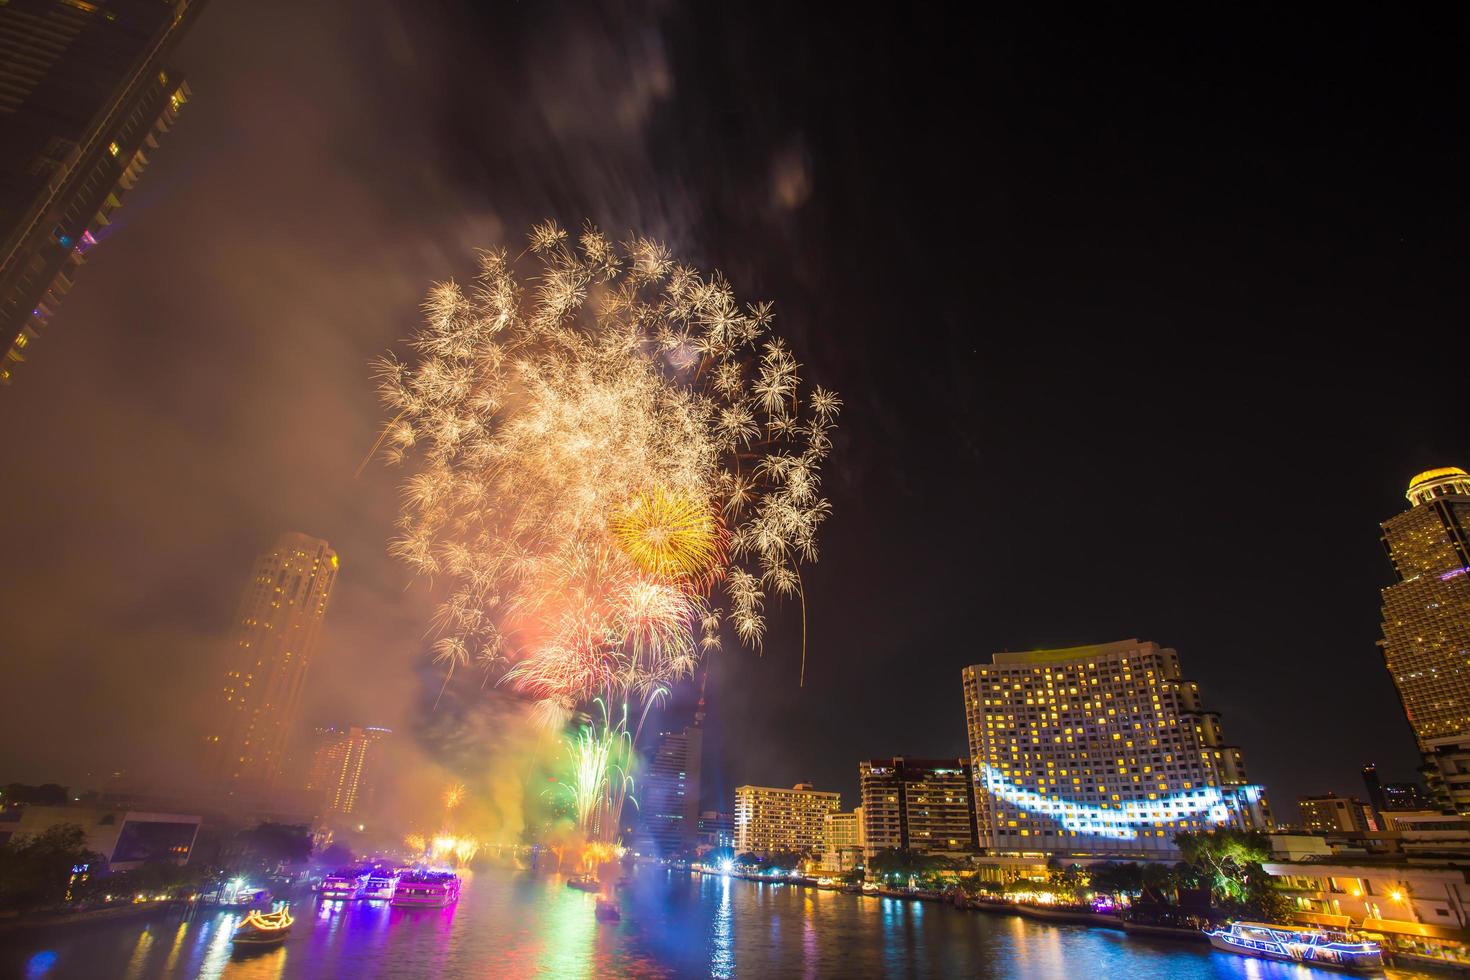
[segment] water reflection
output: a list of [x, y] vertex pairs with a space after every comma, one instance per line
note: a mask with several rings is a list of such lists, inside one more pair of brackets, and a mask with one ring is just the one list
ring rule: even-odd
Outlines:
[[370, 977], [391, 980], [441, 976], [578, 977], [598, 976], [741, 977], [965, 976], [997, 980], [1084, 975], [1172, 980], [1305, 980], [1331, 976], [1301, 967], [1231, 956], [1186, 944], [1141, 940], [1110, 931], [959, 911], [935, 904], [850, 895], [645, 868], [619, 896], [624, 918], [615, 924], [596, 921], [592, 896], [565, 888], [563, 878], [504, 869], [480, 872], [452, 909], [395, 909], [379, 903], [318, 904], [306, 898], [292, 903], [298, 923], [285, 946], [244, 957], [233, 955], [230, 941], [238, 915], [204, 910], [188, 921], [162, 914], [150, 921], [126, 920], [0, 942], [0, 976], [52, 980], [120, 976], [262, 980], [266, 978]]

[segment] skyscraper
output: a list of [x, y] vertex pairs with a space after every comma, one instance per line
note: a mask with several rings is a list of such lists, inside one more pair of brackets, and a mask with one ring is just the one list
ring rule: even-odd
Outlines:
[[698, 843], [702, 745], [702, 700], [693, 724], [680, 731], [662, 733], [647, 766], [638, 795], [640, 832], [635, 839], [642, 850], [660, 857], [669, 857], [694, 850]]
[[316, 729], [316, 743], [306, 789], [318, 799], [328, 812], [351, 816], [371, 801], [380, 765], [381, 743], [392, 732], [385, 727], [353, 727], [347, 729], [332, 727]]
[[1270, 825], [1261, 788], [1248, 785], [1240, 750], [1223, 742], [1218, 715], [1201, 707], [1197, 683], [1183, 679], [1176, 651], [1134, 639], [1092, 646], [994, 655], [992, 664], [964, 668], [963, 677], [980, 846], [996, 853], [1058, 853], [1172, 856], [1174, 834], [1222, 825], [1261, 829]]
[[859, 763], [861, 803], [865, 825], [864, 856], [871, 857], [884, 849], [902, 849], [925, 853], [959, 854], [976, 850], [974, 790], [970, 764], [963, 759], [913, 759], [897, 757], [890, 759], [865, 760]]
[[1399, 580], [1382, 591], [1383, 639], [1379, 642], [1425, 762], [1424, 772], [1432, 793], [1445, 805], [1470, 814], [1470, 474], [1454, 466], [1421, 472], [1411, 480], [1406, 495], [1411, 508], [1381, 524], [1383, 541]]
[[190, 92], [182, 76], [165, 65], [170, 51], [201, 5], [200, 0], [8, 0], [0, 5], [0, 345], [6, 352], [0, 363], [0, 384], [9, 384], [16, 367], [26, 359], [72, 284], [71, 279], [90, 248], [106, 236], [111, 217], [140, 175]]
[[338, 557], [325, 541], [294, 532], [283, 534], [271, 549], [259, 555], [236, 616], [230, 666], [226, 674], [218, 728], [210, 737], [216, 773], [224, 794], [251, 800], [264, 800], [274, 791], [285, 767], [286, 755], [297, 724], [303, 687], [338, 568]]

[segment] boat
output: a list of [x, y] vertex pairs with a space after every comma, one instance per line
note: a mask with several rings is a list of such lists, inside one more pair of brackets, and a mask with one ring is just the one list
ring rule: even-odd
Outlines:
[[414, 871], [400, 877], [391, 904], [395, 907], [443, 908], [455, 903], [459, 897], [460, 883], [457, 875], [453, 872], [425, 871]]
[[1377, 943], [1357, 939], [1345, 933], [1333, 932], [1319, 928], [1240, 921], [1220, 929], [1206, 932], [1213, 947], [1219, 950], [1241, 955], [1355, 971], [1369, 971], [1381, 969], [1383, 964], [1382, 950]]
[[294, 920], [286, 907], [274, 912], [264, 912], [253, 910], [243, 919], [232, 936], [232, 944], [237, 947], [260, 947], [276, 945], [285, 942], [288, 937]]
[[566, 882], [567, 887], [590, 893], [596, 893], [600, 891], [600, 884], [594, 876], [589, 874], [583, 874], [569, 877]]
[[373, 869], [370, 873], [367, 881], [358, 894], [358, 898], [366, 900], [391, 900], [394, 896], [401, 875], [399, 871], [391, 869]]
[[356, 868], [338, 869], [324, 878], [319, 889], [320, 897], [327, 900], [351, 901], [361, 897], [361, 892], [368, 884], [371, 874], [370, 869]]
[[595, 916], [598, 921], [619, 921], [621, 917], [620, 912], [617, 905], [610, 900], [598, 897], [596, 904]]

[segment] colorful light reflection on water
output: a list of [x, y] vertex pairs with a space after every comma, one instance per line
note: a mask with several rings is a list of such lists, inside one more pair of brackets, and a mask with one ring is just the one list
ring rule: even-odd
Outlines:
[[1292, 965], [1253, 960], [1168, 941], [1142, 941], [1109, 931], [962, 912], [938, 905], [645, 868], [620, 897], [624, 918], [615, 924], [594, 919], [595, 896], [565, 887], [563, 877], [489, 868], [467, 878], [460, 903], [447, 909], [394, 909], [381, 902], [322, 902], [306, 897], [292, 904], [298, 922], [285, 946], [240, 957], [229, 942], [238, 915], [208, 911], [188, 920], [169, 916], [0, 938], [0, 975], [49, 980], [114, 977], [267, 979], [304, 977], [403, 978], [476, 976], [549, 977], [769, 977], [965, 976], [993, 978], [1073, 977], [1081, 973], [1132, 978], [1294, 980], [1333, 976]]

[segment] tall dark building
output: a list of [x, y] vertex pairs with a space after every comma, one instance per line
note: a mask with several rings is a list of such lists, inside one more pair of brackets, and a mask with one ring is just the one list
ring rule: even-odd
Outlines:
[[202, 4], [198, 0], [7, 0], [0, 2], [0, 344], [7, 350], [0, 362], [0, 384], [7, 384], [45, 331], [90, 248], [106, 238], [112, 215], [142, 173], [190, 92], [184, 78], [165, 64], [171, 50]]
[[703, 704], [702, 699], [692, 725], [680, 731], [662, 733], [646, 768], [638, 790], [640, 830], [636, 840], [641, 850], [658, 856], [669, 857], [694, 850], [699, 841], [699, 807], [703, 728]]
[[977, 849], [976, 810], [971, 766], [965, 759], [918, 759], [897, 757], [860, 761], [859, 770], [863, 831], [861, 845], [869, 858], [886, 849], [912, 850], [917, 852], [961, 854]]
[[1382, 590], [1383, 636], [1380, 645], [1425, 762], [1423, 772], [1441, 806], [1451, 806], [1462, 814], [1470, 813], [1470, 474], [1454, 466], [1424, 472], [1412, 478], [1406, 495], [1412, 507], [1382, 524], [1382, 539], [1394, 566], [1398, 581]]

